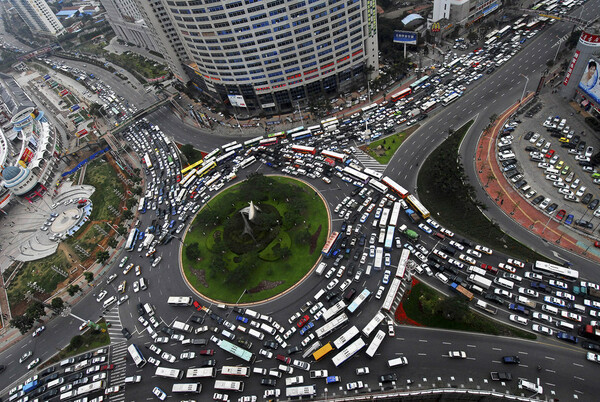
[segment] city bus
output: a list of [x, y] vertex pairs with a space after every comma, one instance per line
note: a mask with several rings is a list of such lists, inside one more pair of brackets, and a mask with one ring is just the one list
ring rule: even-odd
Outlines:
[[278, 142], [278, 137], [269, 137], [271, 138], [262, 139], [259, 143], [258, 145], [261, 146], [267, 146], [276, 145]]
[[227, 152], [226, 149], [229, 148], [233, 147], [237, 145], [239, 145], [237, 141], [233, 141], [231, 142], [226, 144], [220, 147], [222, 148], [224, 152]]
[[206, 367], [204, 368], [191, 368], [187, 369], [186, 376], [186, 378], [203, 378], [212, 377], [212, 378], [216, 377], [216, 369], [213, 367]]
[[279, 131], [281, 132], [272, 133], [267, 135], [267, 138], [271, 138], [282, 139], [286, 137], [286, 131]]
[[328, 322], [337, 315], [345, 309], [347, 305], [346, 304], [343, 300], [340, 300], [339, 302], [327, 309], [325, 311], [322, 315], [322, 318], [326, 321], [324, 322]]
[[388, 187], [379, 181], [374, 179], [373, 179], [368, 182], [369, 186], [373, 188], [379, 192], [383, 194], [386, 194], [388, 190]]
[[458, 93], [454, 92], [442, 100], [442, 104], [444, 107], [457, 100], [460, 96]]
[[188, 296], [170, 296], [172, 297], [168, 297], [167, 303], [170, 305], [177, 306], [189, 306], [193, 303], [193, 298]]
[[147, 168], [150, 169], [154, 168], [150, 158], [149, 153], [146, 153], [144, 157], [144, 163], [145, 163]]
[[308, 138], [312, 136], [312, 134], [310, 130], [305, 130], [303, 131], [302, 131], [291, 134], [291, 137], [292, 141], [296, 141], [301, 139]]
[[238, 376], [249, 377], [250, 375], [250, 369], [249, 367], [237, 366], [222, 366], [221, 370], [221, 374], [223, 375]]
[[376, 103], [372, 103], [374, 104], [371, 104], [360, 109], [363, 114], [368, 112], [378, 107], [378, 104]]
[[291, 397], [299, 397], [301, 398], [305, 396], [311, 397], [316, 396], [316, 385], [300, 385], [302, 386], [286, 387], [286, 397], [290, 398]]
[[85, 395], [94, 392], [101, 390], [104, 388], [104, 381], [100, 380], [79, 387], [78, 386], [76, 395], [79, 396]]
[[236, 152], [234, 151], [229, 151], [218, 157], [217, 158], [214, 162], [218, 165], [220, 165], [232, 159], [236, 156]]
[[238, 381], [216, 380], [214, 385], [214, 389], [217, 390], [231, 391], [238, 392], [242, 392], [244, 389], [244, 382]]
[[395, 277], [401, 279], [404, 277], [409, 256], [410, 256], [410, 252], [408, 249], [404, 248], [403, 247], [396, 272]]
[[204, 160], [210, 160], [217, 157], [221, 153], [221, 149], [219, 148], [215, 148], [214, 150], [209, 153], [205, 156]]
[[400, 215], [401, 209], [401, 203], [399, 202], [395, 202], [393, 206], [392, 210], [388, 224], [395, 227], [397, 224]]
[[202, 389], [202, 385], [199, 383], [182, 383], [180, 384], [173, 384], [172, 388], [172, 392], [175, 393], [200, 393]]
[[141, 197], [139, 201], [138, 210], [138, 212], [144, 213], [146, 212], [145, 197]]
[[345, 166], [342, 171], [342, 173], [346, 174], [355, 179], [363, 183], [367, 183], [370, 179], [371, 178], [367, 175], [355, 169], [348, 166]]
[[257, 160], [255, 156], [252, 155], [245, 159], [240, 162], [240, 166], [243, 170], [244, 169], [256, 162]]
[[333, 364], [338, 367], [349, 359], [362, 349], [366, 344], [363, 339], [360, 337], [357, 339], [336, 355], [332, 359]]
[[569, 281], [576, 281], [579, 277], [579, 271], [549, 263], [542, 261], [535, 261], [532, 267], [532, 270], [541, 274], [548, 275], [559, 279], [563, 279]]
[[188, 166], [181, 170], [181, 174], [185, 174], [189, 171], [199, 166], [203, 163], [204, 160], [202, 159]]
[[381, 308], [381, 310], [388, 311], [392, 310], [393, 303], [395, 299], [399, 289], [401, 282], [401, 278], [394, 277], [390, 285], [387, 293]]
[[406, 202], [424, 219], [426, 219], [430, 217], [430, 213], [414, 195], [411, 194], [406, 197]]
[[404, 98], [412, 93], [412, 89], [409, 87], [410, 88], [406, 88], [394, 94], [393, 94], [391, 98], [392, 102], [396, 102], [399, 100]]
[[236, 144], [224, 149], [224, 151], [225, 153], [232, 152], [236, 153], [244, 148], [245, 147], [241, 144]]
[[378, 180], [382, 180], [383, 176], [383, 174], [374, 170], [369, 168], [365, 168], [363, 171], [363, 173], [372, 177]]
[[212, 161], [203, 166], [196, 172], [196, 176], [199, 177], [203, 177], [217, 167], [217, 166], [216, 162]]
[[246, 148], [252, 147], [254, 146], [258, 146], [260, 142], [263, 138], [264, 137], [260, 136], [252, 139], [248, 140], [243, 143], [243, 147]]
[[147, 362], [146, 360], [139, 349], [136, 344], [130, 344], [128, 347], [128, 351], [130, 355], [136, 366], [136, 367], [140, 368], [144, 367], [144, 366]]
[[393, 244], [394, 242], [395, 226], [387, 226], [384, 245], [384, 249], [388, 251], [392, 250]]
[[222, 175], [218, 172], [216, 172], [213, 176], [206, 181], [205, 186], [208, 187], [210, 186], [218, 180], [221, 176]]
[[313, 358], [317, 361], [321, 360], [324, 357], [329, 353], [334, 350], [334, 349], [330, 342], [328, 342], [328, 343], [324, 345], [315, 352], [313, 354]]
[[317, 340], [313, 343], [306, 349], [303, 351], [302, 356], [305, 359], [309, 356], [314, 354], [317, 350], [321, 348], [322, 346], [321, 342]]
[[387, 176], [386, 176], [384, 177], [383, 177], [382, 181], [390, 190], [401, 198], [405, 198], [408, 196], [409, 192], [397, 183], [392, 179]]
[[335, 349], [339, 350], [347, 343], [355, 337], [360, 332], [356, 326], [352, 326], [345, 332], [335, 340], [334, 339], [333, 345]]
[[498, 31], [497, 36], [499, 38], [501, 38], [511, 32], [511, 27], [512, 26], [508, 25]]
[[293, 145], [292, 147], [292, 151], [298, 153], [302, 153], [315, 155], [316, 153], [316, 148], [314, 147], [305, 146], [297, 145]]
[[292, 135], [300, 132], [305, 131], [305, 127], [304, 126], [300, 126], [298, 127], [297, 127], [287, 131], [287, 135]]
[[491, 38], [486, 40], [484, 44], [485, 47], [488, 47], [492, 45], [498, 38], [495, 36]]
[[417, 80], [411, 84], [410, 83], [410, 88], [413, 92], [417, 90], [429, 79], [429, 75], [424, 75], [424, 76]]
[[372, 332], [376, 329], [383, 320], [385, 317], [383, 313], [382, 312], [378, 312], [369, 322], [362, 330], [363, 335], [368, 338]]
[[184, 187], [187, 182], [193, 177], [197, 171], [197, 169], [192, 169], [186, 173], [183, 177], [179, 183], [180, 186]]
[[347, 159], [348, 158], [346, 154], [336, 152], [327, 150], [322, 150], [320, 155], [334, 159], [342, 163], [345, 163]]
[[322, 255], [326, 258], [330, 257], [332, 252], [335, 250], [336, 243], [340, 236], [339, 232], [332, 232], [325, 244], [322, 250]]
[[385, 332], [382, 330], [378, 330], [374, 338], [369, 345], [366, 351], [367, 356], [371, 358], [373, 358], [378, 349], [382, 342], [385, 337]]
[[[369, 290], [365, 288], [352, 302], [347, 308], [347, 309], [350, 314], [354, 314], [356, 311], [366, 299], [370, 296], [371, 292]], [[339, 347], [334, 343], [335, 347], [339, 349]]]
[[245, 361], [250, 363], [254, 363], [255, 359], [255, 355], [252, 353], [240, 347], [235, 345], [228, 341], [224, 340], [220, 340], [217, 345], [218, 346], [225, 351]]
[[348, 318], [346, 314], [342, 313], [337, 317], [332, 320], [316, 330], [315, 333], [319, 339], [323, 339], [326, 336], [332, 333], [343, 326], [348, 322]]
[[182, 379], [184, 374], [183, 370], [172, 368], [161, 367], [157, 367], [155, 373], [156, 376], [166, 378], [171, 378], [180, 380]]
[[136, 242], [138, 238], [139, 234], [139, 229], [135, 228], [133, 228], [130, 232], [126, 242], [125, 249], [128, 251], [133, 251], [135, 248]]

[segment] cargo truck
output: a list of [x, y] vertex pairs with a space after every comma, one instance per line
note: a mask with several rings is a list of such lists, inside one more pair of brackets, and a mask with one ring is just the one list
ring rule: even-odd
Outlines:
[[450, 285], [455, 291], [456, 291], [466, 297], [469, 301], [473, 299], [473, 293], [466, 289], [462, 286], [454, 282]]
[[475, 274], [472, 274], [468, 276], [467, 280], [485, 289], [489, 289], [492, 284], [492, 281], [479, 275]]
[[419, 239], [419, 234], [416, 232], [410, 229], [408, 229], [406, 225], [401, 225], [398, 229], [399, 232], [403, 234], [411, 240], [413, 240], [415, 241]]
[[410, 209], [406, 209], [405, 212], [413, 223], [417, 223], [420, 219], [420, 217], [416, 214], [414, 210]]

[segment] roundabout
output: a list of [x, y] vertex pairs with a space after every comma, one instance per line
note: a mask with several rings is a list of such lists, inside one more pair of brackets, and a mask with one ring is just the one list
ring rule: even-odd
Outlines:
[[319, 259], [321, 250], [329, 233], [329, 218], [327, 208], [319, 193], [311, 186], [299, 180], [280, 176], [249, 175], [248, 179], [224, 190], [202, 208], [194, 219], [185, 235], [181, 250], [183, 275], [190, 286], [204, 297], [224, 303], [253, 303], [272, 298], [293, 287], [310, 273]]

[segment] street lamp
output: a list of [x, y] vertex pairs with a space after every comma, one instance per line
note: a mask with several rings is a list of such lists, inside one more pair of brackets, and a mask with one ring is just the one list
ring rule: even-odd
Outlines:
[[518, 74], [521, 76], [525, 78], [526, 80], [522, 95], [519, 102], [520, 104], [523, 101], [527, 87], [529, 80], [530, 79], [526, 76], [522, 74]]

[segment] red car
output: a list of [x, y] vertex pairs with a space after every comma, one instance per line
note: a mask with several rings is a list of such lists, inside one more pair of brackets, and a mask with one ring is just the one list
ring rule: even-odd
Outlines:
[[198, 301], [194, 301], [193, 303], [193, 307], [196, 308], [197, 311], [201, 311], [202, 310], [202, 306]]
[[545, 155], [546, 158], [550, 159], [554, 155], [555, 151], [556, 150], [550, 149]]
[[102, 371], [113, 370], [114, 368], [114, 364], [107, 364], [109, 365], [105, 365], [101, 366], [100, 371]]
[[176, 181], [179, 182], [181, 181], [181, 176], [179, 173], [176, 177]]
[[491, 272], [492, 274], [496, 275], [498, 272], [498, 268], [497, 268], [493, 266], [482, 263], [481, 266], [481, 268], [485, 269]]
[[556, 216], [556, 218], [560, 221], [562, 221], [566, 213], [567, 212], [563, 209], [562, 209], [560, 210], [559, 210]]
[[598, 248], [600, 248], [600, 243], [599, 241], [595, 241], [594, 246]]
[[297, 327], [300, 328], [302, 328], [309, 320], [310, 319], [308, 315], [304, 315], [297, 323]]
[[205, 355], [212, 356], [214, 354], [214, 350], [212, 349], [206, 349], [204, 350], [200, 350], [199, 353], [201, 355]]
[[285, 355], [278, 354], [276, 357], [276, 359], [284, 363], [289, 365], [291, 362], [291, 358], [289, 357], [283, 356]]

